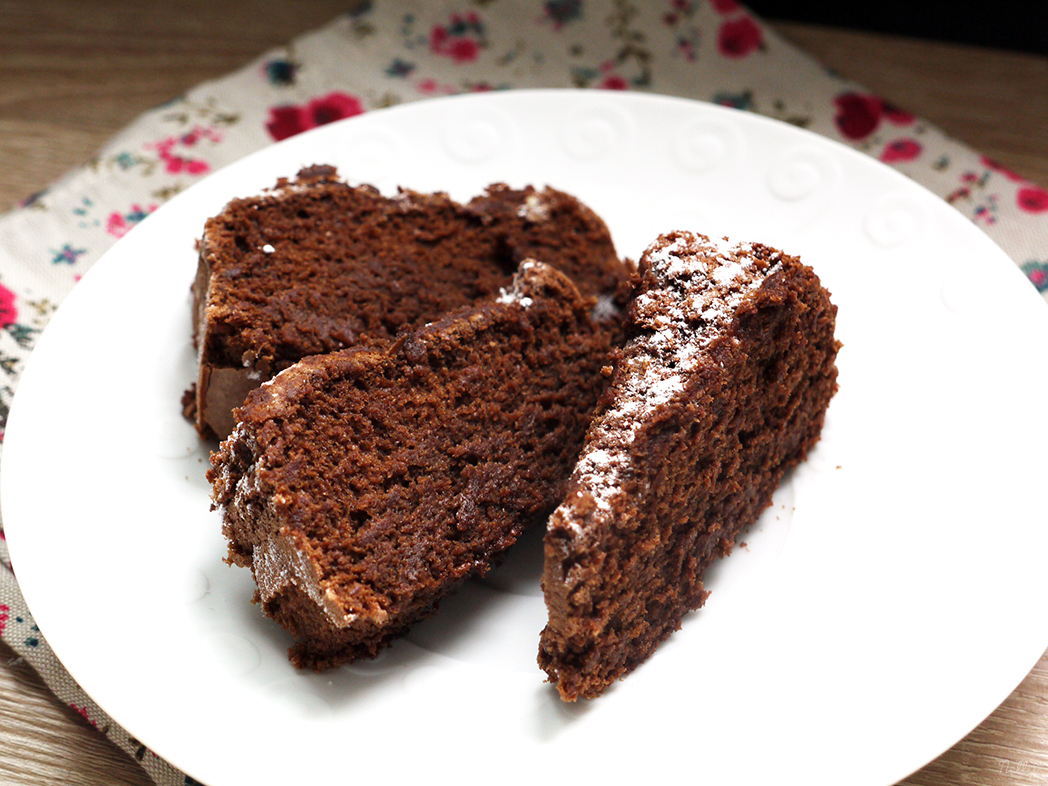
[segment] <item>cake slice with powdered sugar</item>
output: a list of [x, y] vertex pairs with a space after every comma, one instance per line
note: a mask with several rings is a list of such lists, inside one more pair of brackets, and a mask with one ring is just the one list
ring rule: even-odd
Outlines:
[[597, 696], [644, 661], [706, 598], [702, 573], [712, 561], [730, 552], [739, 533], [765, 509], [785, 472], [801, 461], [819, 438], [826, 409], [836, 389], [835, 308], [814, 272], [794, 257], [760, 244], [734, 244], [685, 231], [658, 237], [641, 258], [638, 285], [627, 319], [628, 341], [616, 358], [611, 384], [591, 425], [564, 499], [547, 524], [543, 587], [550, 618], [540, 640], [539, 662], [566, 701]]
[[295, 639], [289, 655], [296, 665], [320, 670], [376, 654], [411, 625], [434, 612], [440, 600], [468, 578], [486, 573], [530, 522], [541, 524], [562, 498], [593, 410], [607, 381], [600, 373], [608, 361], [610, 334], [590, 318], [591, 305], [566, 275], [543, 263], [525, 259], [510, 285], [489, 301], [458, 309], [385, 345], [352, 348], [302, 359], [253, 391], [236, 411], [237, 426], [212, 456], [209, 477], [215, 507], [221, 508], [231, 563], [251, 568], [263, 612], [284, 626]]

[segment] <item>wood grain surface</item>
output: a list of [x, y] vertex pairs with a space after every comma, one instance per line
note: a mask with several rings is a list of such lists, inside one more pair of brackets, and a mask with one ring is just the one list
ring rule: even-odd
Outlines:
[[[238, 69], [268, 49], [322, 25], [353, 3], [313, 0], [298, 3], [196, 0], [151, 4], [130, 0], [0, 0], [0, 211], [33, 194], [90, 157], [112, 135], [142, 112], [176, 97], [195, 84]], [[822, 62], [1032, 180], [1048, 185], [1048, 58], [767, 20], [783, 35]], [[69, 708], [57, 701], [23, 660], [0, 643], [0, 785], [73, 784], [119, 786], [151, 783], [141, 769]], [[953, 748], [903, 782], [909, 786], [1023, 786], [1048, 783], [1048, 658], [1044, 658], [994, 714]], [[841, 773], [841, 785], [849, 783], [848, 773]]]

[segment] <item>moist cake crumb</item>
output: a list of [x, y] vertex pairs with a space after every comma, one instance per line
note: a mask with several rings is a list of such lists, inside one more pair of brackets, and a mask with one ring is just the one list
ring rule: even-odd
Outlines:
[[590, 318], [590, 306], [567, 277], [546, 264], [525, 262], [501, 298], [465, 307], [381, 346], [360, 346], [303, 359], [253, 390], [237, 411], [237, 426], [212, 456], [209, 477], [215, 507], [221, 507], [231, 563], [252, 568], [262, 609], [295, 637], [290, 656], [297, 666], [321, 669], [375, 655], [413, 623], [433, 613], [441, 597], [497, 562], [527, 524], [541, 525], [562, 498], [592, 412], [608, 379], [599, 370], [608, 363], [610, 335]]
[[202, 438], [224, 438], [233, 427], [232, 411], [252, 388], [305, 356], [392, 340], [400, 331], [429, 323], [451, 310], [499, 295], [522, 260], [535, 257], [569, 275], [611, 330], [617, 322], [616, 304], [623, 302], [634, 265], [618, 258], [608, 229], [600, 217], [574, 197], [554, 189], [495, 184], [464, 205], [441, 193], [425, 194], [403, 189], [390, 198], [368, 185], [352, 186], [340, 180], [333, 167], [321, 165], [302, 170], [294, 180], [281, 179], [274, 189], [254, 197], [232, 200], [220, 213], [207, 221], [199, 247], [198, 271], [194, 285], [194, 334], [199, 370], [195, 386], [194, 424]]

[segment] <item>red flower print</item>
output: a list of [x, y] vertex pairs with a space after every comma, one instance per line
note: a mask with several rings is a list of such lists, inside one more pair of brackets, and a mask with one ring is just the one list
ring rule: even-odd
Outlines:
[[480, 49], [479, 43], [473, 39], [469, 38], [461, 38], [452, 41], [448, 49], [448, 54], [456, 63], [471, 62], [476, 59], [479, 53]]
[[150, 204], [144, 207], [134, 203], [128, 213], [124, 214], [113, 212], [108, 216], [106, 224], [106, 231], [119, 239], [128, 233], [133, 226], [140, 222], [158, 208], [157, 204]]
[[107, 232], [117, 237], [121, 237], [126, 234], [130, 227], [128, 223], [121, 214], [117, 212], [112, 212], [107, 220]]
[[6, 626], [9, 616], [10, 608], [5, 604], [0, 604], [0, 633], [2, 633]]
[[0, 284], [0, 328], [4, 328], [16, 322], [17, 318], [17, 309], [15, 305], [15, 301], [16, 297], [13, 291]]
[[155, 148], [168, 173], [175, 174], [184, 172], [191, 175], [200, 175], [210, 171], [210, 166], [205, 160], [184, 156], [174, 150], [178, 147], [193, 147], [202, 139], [207, 139], [213, 142], [221, 142], [222, 135], [213, 128], [197, 127], [177, 137], [171, 136], [146, 146]]
[[994, 171], [1003, 175], [1014, 182], [1021, 182], [1026, 179], [1013, 171], [1005, 167], [996, 161], [984, 155], [980, 159], [981, 163], [986, 167]]
[[712, 0], [712, 6], [717, 13], [724, 14], [732, 13], [738, 10], [739, 6], [736, 0]]
[[462, 16], [455, 13], [447, 26], [436, 25], [431, 28], [429, 43], [430, 51], [437, 55], [449, 57], [456, 63], [472, 62], [479, 56], [481, 44], [479, 39], [483, 38], [484, 27], [479, 16], [475, 12]]
[[87, 707], [78, 705], [75, 703], [71, 702], [69, 706], [78, 714], [82, 716], [89, 723], [97, 728], [97, 722], [91, 718]]
[[192, 175], [203, 174], [209, 171], [210, 167], [207, 162], [197, 159], [191, 159], [176, 155], [165, 151], [161, 151], [161, 158], [165, 163], [165, 168], [168, 173], [173, 174], [184, 172]]
[[849, 92], [837, 96], [834, 100], [837, 111], [835, 117], [835, 122], [841, 134], [846, 138], [856, 140], [866, 137], [876, 129], [880, 122], [883, 109], [883, 102], [875, 96]]
[[604, 78], [599, 85], [599, 88], [611, 90], [626, 90], [630, 87], [627, 81], [624, 77], [612, 73]]
[[881, 161], [887, 163], [894, 163], [911, 161], [918, 157], [923, 149], [920, 143], [913, 139], [909, 138], [899, 138], [889, 143], [884, 149], [880, 157]]
[[475, 39], [470, 37], [453, 35], [445, 27], [433, 26], [430, 37], [430, 51], [435, 54], [448, 57], [457, 63], [473, 62], [478, 56], [480, 51], [480, 43]]
[[911, 113], [897, 107], [887, 102], [882, 101], [882, 106], [885, 117], [894, 124], [899, 125], [909, 125], [915, 121], [915, 116]]
[[418, 81], [415, 85], [417, 91], [422, 94], [427, 95], [451, 95], [459, 91], [454, 85], [441, 83], [432, 78], [425, 78]]
[[896, 125], [909, 125], [916, 119], [913, 115], [887, 102], [875, 95], [847, 92], [837, 96], [834, 100], [837, 109], [835, 121], [839, 131], [844, 137], [854, 140], [862, 139], [875, 131], [883, 118]]
[[1029, 260], [1021, 265], [1021, 268], [1036, 288], [1038, 292], [1048, 292], [1048, 262], [1044, 262], [1037, 260]]
[[742, 17], [726, 21], [720, 27], [717, 41], [718, 51], [725, 57], [736, 59], [744, 57], [764, 46], [762, 30], [754, 20], [748, 17]]
[[266, 126], [267, 130], [273, 138], [279, 141], [290, 137], [313, 126], [309, 124], [308, 114], [302, 107], [289, 105], [270, 108]]
[[1032, 213], [1039, 213], [1048, 211], [1048, 190], [1037, 186], [1028, 186], [1019, 189], [1017, 193], [1017, 201], [1018, 207], [1024, 211]]
[[266, 129], [275, 140], [282, 140], [304, 131], [338, 120], [362, 114], [365, 110], [359, 98], [350, 94], [336, 91], [314, 99], [303, 105], [284, 105], [270, 108]]

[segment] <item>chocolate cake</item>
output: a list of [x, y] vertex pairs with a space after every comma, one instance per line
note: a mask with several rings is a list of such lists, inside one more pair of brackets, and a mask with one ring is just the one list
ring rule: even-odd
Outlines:
[[300, 360], [249, 394], [236, 413], [238, 425], [213, 455], [209, 474], [215, 506], [223, 508], [223, 529], [229, 545], [229, 562], [252, 568], [262, 609], [295, 636], [290, 658], [299, 666], [321, 669], [373, 655], [412, 624], [435, 610], [439, 599], [467, 578], [487, 571], [530, 521], [542, 521], [562, 498], [593, 410], [607, 379], [600, 371], [608, 363], [609, 335], [590, 318], [591, 305], [565, 275], [542, 263], [525, 260], [510, 287], [481, 305], [467, 306], [382, 345], [360, 346]]
[[200, 242], [198, 271], [194, 286], [194, 340], [199, 354], [199, 376], [186, 407], [202, 437], [225, 437], [233, 427], [232, 409], [241, 404], [249, 390], [305, 356], [388, 340], [402, 330], [432, 321], [447, 311], [498, 295], [523, 259], [536, 258], [566, 273], [596, 308], [620, 297], [631, 270], [618, 256], [604, 221], [575, 198], [551, 188], [516, 190], [498, 183], [467, 204], [459, 204], [443, 193], [422, 194], [404, 190], [389, 198], [369, 186], [352, 186], [340, 181], [333, 167], [317, 166], [300, 172], [294, 181], [281, 180], [273, 190], [256, 197], [234, 200], [207, 222]]
[[550, 518], [546, 535], [543, 587], [550, 617], [540, 639], [539, 662], [566, 701], [595, 697], [646, 659], [681, 623], [684, 614], [704, 603], [703, 571], [713, 560], [729, 553], [739, 533], [765, 509], [785, 472], [803, 459], [820, 435], [826, 408], [836, 389], [835, 307], [813, 271], [794, 257], [760, 244], [733, 244], [684, 231], [663, 235], [647, 249], [640, 262], [638, 289], [626, 317], [627, 344], [616, 356], [611, 383], [588, 432], [565, 499]]

